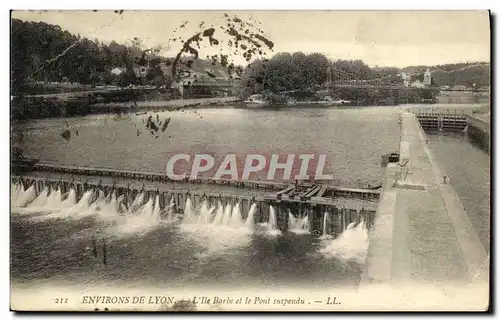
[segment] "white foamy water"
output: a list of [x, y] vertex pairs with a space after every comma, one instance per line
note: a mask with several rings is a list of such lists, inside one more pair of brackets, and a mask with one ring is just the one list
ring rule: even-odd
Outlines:
[[240, 207], [240, 205], [238, 202], [232, 209], [230, 222], [230, 226], [234, 228], [240, 228], [245, 226], [244, 222], [242, 218]]
[[12, 212], [18, 214], [47, 213], [58, 211], [73, 206], [76, 202], [76, 193], [72, 188], [69, 193], [62, 195], [61, 191], [57, 188], [52, 190], [47, 187], [40, 193], [38, 197], [35, 196], [35, 190], [33, 185], [27, 190], [25, 192], [21, 186], [15, 186], [11, 189], [14, 191], [11, 197], [12, 201]]
[[226, 204], [226, 207], [225, 205], [222, 221], [222, 225], [227, 226], [228, 226], [230, 221], [232, 212], [232, 208], [231, 204]]
[[11, 185], [11, 207], [12, 209], [24, 207], [35, 199], [35, 189], [33, 185], [29, 187], [29, 188], [25, 190], [21, 184], [15, 184]]
[[347, 261], [354, 261], [358, 263], [363, 264], [366, 256], [369, 244], [369, 233], [364, 222], [362, 220], [357, 226], [355, 222], [349, 224], [344, 232], [335, 239], [323, 239], [320, 247], [319, 252], [327, 258], [337, 257]]
[[162, 210], [160, 206], [159, 196], [157, 195], [148, 199], [143, 205], [144, 194], [140, 193], [136, 198], [132, 204], [130, 210], [122, 214], [120, 213], [115, 213], [115, 225], [108, 229], [108, 233], [120, 236], [123, 235], [138, 234], [147, 232], [164, 224], [173, 224], [177, 219], [177, 217], [173, 211], [175, 204], [171, 198], [170, 204]]
[[216, 206], [209, 206], [208, 201], [203, 201], [201, 205], [195, 210], [191, 200], [187, 199], [185, 204], [184, 215], [181, 225], [181, 231], [190, 239], [206, 248], [206, 251], [201, 256], [217, 253], [243, 246], [249, 242], [249, 238], [253, 231], [253, 224], [251, 224], [256, 210], [256, 204], [252, 205], [247, 216], [247, 220], [243, 219], [239, 202], [233, 206], [229, 203], [223, 206], [222, 202], [218, 201]]
[[172, 198], [170, 204], [161, 210], [158, 195], [149, 199], [144, 203], [144, 194], [140, 193], [134, 200], [128, 210], [123, 201], [123, 196], [117, 197], [114, 191], [106, 194], [102, 191], [87, 190], [77, 203], [76, 191], [72, 189], [63, 196], [59, 189], [51, 189], [47, 187], [35, 198], [34, 188], [24, 191], [20, 185], [12, 185], [12, 195], [13, 213], [38, 213], [42, 214], [32, 219], [38, 221], [42, 221], [54, 219], [81, 219], [90, 216], [94, 216], [111, 224], [107, 231], [112, 234], [118, 235], [143, 232], [155, 227], [162, 223], [175, 221], [176, 216], [173, 212], [175, 204]]
[[247, 229], [253, 227], [254, 215], [256, 211], [256, 204], [253, 204], [250, 209], [246, 220], [243, 219], [239, 202], [233, 206], [229, 203], [223, 206], [220, 200], [217, 202], [217, 206], [211, 206], [205, 199], [198, 208], [195, 208], [191, 200], [188, 198], [185, 203], [184, 214], [182, 221], [182, 225], [189, 226], [187, 225], [206, 226], [223, 226], [235, 229], [239, 229], [243, 228]]
[[216, 214], [212, 223], [210, 224], [215, 225], [221, 225], [223, 220], [224, 214], [224, 208], [221, 202], [219, 200], [217, 204], [217, 209]]
[[[72, 205], [70, 204], [65, 208], [61, 208], [62, 201], [56, 197], [51, 197], [52, 192], [48, 197], [48, 200], [44, 208], [50, 211], [49, 214], [37, 217], [37, 220], [43, 220], [60, 218], [63, 219], [80, 219], [92, 215], [96, 214], [95, 212], [102, 200], [99, 197], [96, 202], [92, 204], [92, 199], [95, 191], [90, 190], [84, 193], [84, 194], [78, 203]], [[31, 210], [35, 211], [39, 210], [36, 208], [32, 208], [29, 206]]]
[[[123, 201], [123, 196], [117, 197], [115, 192], [106, 194], [101, 191], [89, 190], [77, 201], [76, 193], [74, 189], [63, 195], [59, 189], [44, 189], [36, 198], [33, 186], [25, 190], [18, 184], [11, 187], [13, 208], [24, 213], [43, 213], [33, 218], [35, 220], [64, 219], [79, 219], [92, 215], [110, 224], [106, 229], [107, 233], [119, 236], [146, 232], [163, 224], [170, 224], [177, 221], [177, 216], [173, 210], [175, 204], [172, 199], [164, 209], [160, 209], [160, 200], [158, 195], [145, 199], [145, 194], [139, 193], [128, 210]], [[224, 205], [219, 201], [216, 206], [211, 206], [206, 200], [196, 209], [189, 197], [186, 201], [184, 214], [180, 227], [187, 237], [194, 240], [199, 244], [207, 248], [207, 253], [219, 252], [242, 247], [249, 243], [251, 233], [256, 233], [274, 237], [282, 233], [277, 227], [277, 219], [274, 207], [270, 205], [268, 222], [256, 225], [253, 220], [257, 210], [256, 204], [252, 204], [246, 216], [241, 213], [240, 204], [229, 204]], [[326, 257], [338, 257], [347, 261], [363, 262], [368, 248], [368, 232], [363, 221], [359, 224], [351, 223], [343, 233], [337, 238], [332, 240], [325, 227], [319, 252]], [[289, 211], [289, 231], [298, 234], [309, 233], [309, 222], [306, 214], [297, 218]], [[329, 214], [325, 213], [323, 218], [324, 222], [328, 222]]]
[[276, 236], [281, 235], [281, 231], [277, 228], [277, 220], [275, 211], [274, 207], [270, 204], [269, 211], [269, 217], [268, 222], [260, 223], [258, 225], [259, 227], [263, 229], [264, 230], [259, 230], [259, 232], [263, 232], [262, 234], [269, 236], [275, 237]]
[[251, 205], [248, 215], [246, 220], [245, 225], [248, 229], [254, 230], [255, 228], [255, 217], [254, 219], [255, 214], [257, 211], [257, 203], [256, 205], [255, 203]]
[[288, 218], [288, 230], [293, 233], [298, 234], [309, 234], [310, 232], [309, 218], [305, 214], [297, 218], [289, 211]]

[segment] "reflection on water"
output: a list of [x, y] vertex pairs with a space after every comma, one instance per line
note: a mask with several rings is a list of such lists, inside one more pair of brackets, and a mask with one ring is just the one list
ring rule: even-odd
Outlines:
[[[58, 163], [160, 172], [164, 171], [169, 156], [178, 153], [209, 153], [215, 157], [215, 164], [220, 164], [226, 154], [246, 155], [247, 153], [270, 154], [301, 153], [328, 154], [325, 172], [330, 172], [337, 178], [349, 180], [378, 181], [383, 177], [380, 163], [381, 155], [399, 149], [399, 129], [395, 107], [382, 107], [347, 109], [311, 108], [276, 110], [217, 108], [197, 110], [197, 114], [204, 115], [202, 119], [192, 113], [179, 111], [158, 113], [160, 118], [171, 117], [169, 128], [156, 139], [150, 135], [137, 135], [137, 129], [146, 126], [142, 123], [148, 116], [131, 114], [128, 120], [114, 121], [112, 115], [98, 115], [61, 119], [46, 119], [32, 121], [18, 127], [25, 130], [23, 146], [27, 156]], [[60, 137], [60, 132], [66, 121], [80, 133], [67, 141]]]

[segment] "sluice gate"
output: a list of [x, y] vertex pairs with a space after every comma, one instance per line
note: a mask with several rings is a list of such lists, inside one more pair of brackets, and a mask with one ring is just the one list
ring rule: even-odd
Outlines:
[[[307, 229], [311, 232], [318, 234], [328, 234], [337, 235], [341, 233], [352, 223], [364, 222], [368, 229], [372, 226], [375, 213], [374, 209], [357, 208], [346, 208], [335, 203], [333, 198], [323, 197], [329, 194], [334, 195], [336, 191], [321, 185], [300, 191], [293, 186], [274, 194], [264, 195], [249, 195], [224, 193], [163, 188], [139, 187], [116, 183], [112, 184], [60, 179], [51, 179], [36, 177], [12, 177], [12, 183], [21, 185], [25, 191], [32, 186], [37, 197], [44, 190], [54, 191], [58, 189], [65, 196], [72, 188], [75, 192], [77, 203], [87, 191], [93, 191], [90, 202], [96, 201], [101, 191], [107, 197], [114, 193], [116, 197], [122, 199], [122, 203], [128, 210], [141, 192], [144, 196], [142, 200], [142, 205], [152, 198], [158, 197], [159, 205], [162, 210], [173, 204], [175, 212], [183, 214], [188, 198], [196, 209], [205, 201], [209, 207], [223, 205], [239, 205], [243, 219], [247, 219], [251, 206], [255, 203], [257, 211], [254, 215], [254, 223], [268, 223], [274, 215], [277, 228], [283, 231], [289, 230], [292, 219], [306, 222]], [[298, 193], [299, 197], [295, 197], [293, 193]]]
[[465, 114], [441, 113], [416, 113], [417, 120], [419, 121], [421, 125], [424, 130], [443, 131], [457, 131], [455, 132], [463, 131], [467, 126], [467, 117]]

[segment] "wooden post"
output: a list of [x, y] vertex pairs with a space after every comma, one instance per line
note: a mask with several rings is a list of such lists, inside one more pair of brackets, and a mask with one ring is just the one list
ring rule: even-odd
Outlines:
[[321, 235], [323, 231], [323, 215], [321, 207], [318, 203], [317, 205], [314, 206], [314, 211], [316, 220], [320, 219], [319, 220], [319, 231]]
[[179, 192], [177, 196], [178, 201], [177, 205], [178, 204], [179, 209], [184, 210], [185, 203], [184, 194], [181, 192]]
[[342, 209], [340, 208], [341, 209], [337, 209], [337, 231], [338, 235], [342, 234], [343, 231], [342, 226]]
[[313, 213], [311, 209], [309, 208], [304, 208], [305, 214], [306, 216], [307, 214], [309, 225], [309, 232], [312, 232], [313, 230]]
[[282, 213], [282, 229], [283, 231], [287, 231], [288, 229], [288, 224], [289, 218], [288, 216], [289, 208], [287, 203], [281, 203]]
[[348, 210], [345, 208], [343, 208], [342, 219], [342, 231], [343, 233], [346, 229], [346, 217], [348, 214]]
[[191, 197], [192, 203], [193, 201], [193, 205], [196, 209], [196, 207], [201, 205], [201, 199], [200, 195], [196, 194], [195, 194]]
[[246, 199], [241, 199], [240, 204], [242, 218], [245, 220], [248, 218], [249, 208], [249, 201]]

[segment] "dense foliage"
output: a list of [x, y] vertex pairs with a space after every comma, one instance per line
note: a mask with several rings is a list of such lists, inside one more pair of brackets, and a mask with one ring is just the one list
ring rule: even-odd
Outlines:
[[[175, 78], [176, 82], [184, 78], [191, 77], [201, 71], [207, 78], [214, 78], [218, 75], [206, 71], [194, 69], [205, 64], [196, 63], [204, 59], [214, 66], [219, 66], [225, 70], [225, 76], [232, 79], [235, 74], [238, 79], [243, 68], [233, 62], [233, 56], [242, 56], [246, 61], [266, 55], [268, 50], [272, 50], [274, 43], [265, 37], [263, 32], [254, 20], [245, 21], [237, 17], [225, 14], [222, 18], [225, 24], [220, 26], [207, 25], [203, 22], [198, 24], [198, 31], [186, 39], [176, 35], [176, 29], [169, 41], [179, 44], [178, 53], [172, 58], [160, 57], [160, 48], [143, 48], [140, 39], [133, 38], [130, 45], [119, 44], [114, 41], [108, 44], [74, 35], [56, 25], [52, 25], [42, 22], [31, 22], [12, 19], [11, 58], [12, 88], [13, 94], [30, 93], [30, 89], [40, 82], [48, 83], [53, 82], [76, 83], [84, 85], [112, 84], [123, 86], [131, 84], [164, 86], [169, 86]], [[212, 47], [227, 46], [226, 50], [220, 50], [221, 54], [202, 56], [202, 41]], [[185, 28], [188, 22], [186, 22], [178, 28]], [[119, 73], [111, 73], [115, 69], [120, 69]]]
[[[234, 93], [242, 98], [246, 98], [250, 95], [260, 93], [275, 100], [276, 95], [286, 96], [300, 100], [320, 100], [328, 96], [332, 98], [352, 101], [362, 105], [369, 104], [385, 104], [412, 103], [435, 98], [436, 91], [428, 90], [421, 90], [414, 88], [404, 90], [361, 88], [335, 88], [335, 83], [347, 80], [361, 81], [365, 84], [378, 85], [402, 84], [401, 70], [397, 68], [371, 68], [360, 60], [340, 60], [332, 61], [320, 53], [305, 54], [301, 52], [292, 53], [278, 53], [268, 60], [262, 59], [253, 62], [244, 70], [241, 80], [236, 83]], [[331, 89], [325, 88], [325, 84], [329, 84]]]
[[[149, 66], [148, 72], [145, 78], [148, 83], [163, 82], [164, 74], [160, 67], [161, 59], [157, 56], [158, 50], [145, 51], [141, 48], [139, 39], [134, 38], [129, 46], [119, 44], [114, 41], [108, 44], [100, 43], [98, 39], [92, 40], [73, 35], [57, 26], [41, 22], [30, 22], [12, 19], [11, 57], [12, 87], [14, 93], [21, 93], [25, 86], [39, 81], [48, 82], [66, 82], [84, 84], [129, 84], [138, 82], [133, 69], [146, 64], [146, 55]], [[117, 76], [110, 72], [113, 68], [121, 68], [127, 71]]]

